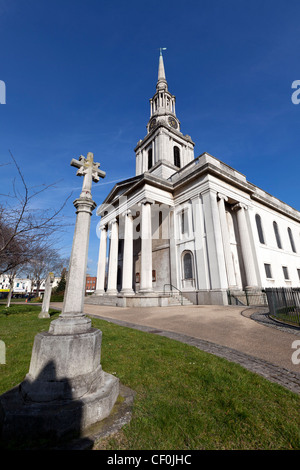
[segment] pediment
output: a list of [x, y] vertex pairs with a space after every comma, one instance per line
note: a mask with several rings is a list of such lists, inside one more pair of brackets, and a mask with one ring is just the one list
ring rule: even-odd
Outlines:
[[103, 204], [111, 204], [118, 199], [121, 195], [125, 193], [130, 189], [138, 182], [143, 178], [143, 175], [139, 175], [137, 176], [129, 179], [116, 183], [103, 202]]

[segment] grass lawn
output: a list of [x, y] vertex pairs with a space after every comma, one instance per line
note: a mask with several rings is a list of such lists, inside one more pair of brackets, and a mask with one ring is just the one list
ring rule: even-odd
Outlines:
[[[235, 364], [170, 339], [119, 326], [97, 319], [92, 319], [93, 326], [103, 331], [101, 362], [104, 370], [117, 376], [123, 384], [136, 391], [132, 420], [116, 435], [98, 444], [95, 448], [115, 450], [165, 450], [272, 449], [300, 449], [299, 396], [250, 372]], [[37, 319], [40, 308], [33, 305], [14, 305], [9, 309], [10, 314], [6, 316], [4, 306], [0, 306], [0, 339], [4, 341], [6, 346], [6, 365], [0, 365], [0, 394], [22, 381], [29, 368], [33, 339], [37, 332], [48, 330], [50, 321], [58, 316], [58, 312], [51, 312], [51, 319]]]

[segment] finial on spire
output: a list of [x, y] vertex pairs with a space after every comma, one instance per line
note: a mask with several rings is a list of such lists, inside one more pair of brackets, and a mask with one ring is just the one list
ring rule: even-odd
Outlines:
[[167, 50], [167, 49], [165, 46], [164, 48], [160, 48], [160, 56], [162, 56], [162, 52], [163, 50]]

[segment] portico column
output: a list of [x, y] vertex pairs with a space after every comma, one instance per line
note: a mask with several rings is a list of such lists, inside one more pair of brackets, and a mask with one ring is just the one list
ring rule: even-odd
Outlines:
[[207, 250], [211, 287], [213, 289], [227, 289], [228, 285], [226, 273], [223, 244], [222, 242], [221, 227], [220, 219], [217, 202], [217, 192], [209, 189], [202, 193], [203, 207], [206, 236]]
[[110, 246], [109, 259], [108, 276], [107, 295], [117, 295], [117, 280], [118, 258], [118, 224], [117, 219], [113, 219], [110, 224], [110, 231], [111, 229], [110, 238]]
[[151, 201], [146, 201], [142, 203], [141, 237], [141, 267], [140, 288], [140, 292], [152, 292], [152, 237], [151, 214]]
[[198, 281], [196, 285], [197, 289], [209, 289], [209, 284], [208, 280], [209, 276], [207, 268], [207, 261], [205, 245], [205, 240], [204, 235], [205, 235], [202, 203], [199, 194], [191, 198], [193, 219], [194, 233], [195, 255], [197, 278]]
[[134, 292], [132, 288], [133, 270], [133, 217], [131, 211], [127, 210], [123, 215], [125, 217], [124, 238], [123, 264], [122, 277], [122, 289], [121, 291], [124, 295], [129, 294], [133, 294]]
[[237, 203], [233, 208], [237, 213], [238, 228], [240, 237], [240, 240], [246, 278], [246, 287], [250, 288], [259, 286], [258, 285], [256, 273], [253, 255], [249, 233], [247, 222], [246, 215], [247, 206], [241, 203]]
[[229, 236], [228, 227], [225, 208], [225, 202], [229, 199], [222, 194], [218, 193], [218, 203], [220, 219], [222, 236], [224, 251], [225, 262], [228, 281], [228, 287], [236, 287], [236, 281], [234, 269], [232, 256]]
[[102, 226], [101, 228], [100, 226], [100, 242], [98, 262], [97, 273], [97, 279], [95, 295], [102, 295], [104, 294], [105, 276], [106, 260], [107, 242], [107, 228], [106, 226]]

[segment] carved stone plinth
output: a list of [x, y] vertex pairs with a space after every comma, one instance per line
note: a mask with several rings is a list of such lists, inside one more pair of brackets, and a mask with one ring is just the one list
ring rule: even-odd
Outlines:
[[50, 439], [55, 442], [59, 439], [78, 436], [88, 427], [107, 417], [110, 413], [119, 394], [119, 379], [104, 372], [100, 364], [102, 331], [91, 328], [86, 332], [74, 334], [53, 334], [49, 332], [38, 333], [35, 337], [29, 371], [24, 380], [19, 386], [11, 390], [0, 397], [0, 429], [1, 441], [22, 441], [38, 439]]

